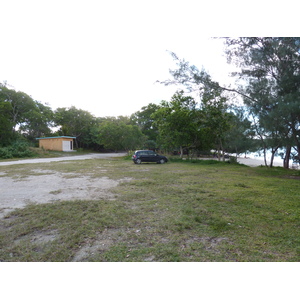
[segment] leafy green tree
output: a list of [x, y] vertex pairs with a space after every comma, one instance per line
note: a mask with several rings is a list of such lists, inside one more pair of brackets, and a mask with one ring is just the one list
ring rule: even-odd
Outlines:
[[22, 135], [30, 141], [35, 141], [36, 137], [47, 136], [52, 135], [52, 130], [50, 129], [54, 126], [53, 117], [54, 115], [52, 109], [48, 106], [41, 103], [35, 100], [35, 107], [30, 112], [25, 114], [26, 121], [20, 124], [19, 130], [24, 134]]
[[23, 92], [19, 92], [12, 89], [8, 89], [7, 87], [2, 87], [1, 90], [5, 98], [5, 102], [10, 104], [10, 116], [13, 126], [12, 130], [16, 130], [16, 126], [19, 126], [23, 124], [28, 123], [28, 121], [30, 117], [30, 113], [37, 107], [35, 107], [35, 103], [34, 101], [30, 96]]
[[223, 160], [225, 160], [224, 151], [225, 153], [224, 145], [226, 134], [230, 130], [230, 126], [232, 115], [227, 112], [228, 107], [227, 103], [228, 99], [222, 95], [220, 89], [208, 88], [203, 89], [202, 96], [202, 110], [205, 115], [204, 124], [209, 130], [211, 137], [214, 141], [215, 147], [218, 151], [218, 155], [219, 161], [222, 153]]
[[[291, 147], [295, 146], [299, 156], [300, 150], [300, 38], [288, 37], [281, 38], [273, 37], [255, 37], [251, 38], [226, 38], [226, 44], [227, 48], [226, 52], [228, 57], [229, 62], [234, 63], [240, 67], [241, 71], [236, 74], [243, 80], [242, 84], [236, 91], [243, 96], [245, 104], [247, 105], [257, 120], [256, 127], [266, 135], [266, 144], [273, 145], [273, 150], [282, 146], [286, 147], [285, 167], [288, 167], [289, 156]], [[269, 142], [273, 139], [272, 143]]]
[[[175, 53], [171, 53], [172, 56], [176, 63], [177, 68], [169, 71], [172, 77], [173, 78], [159, 83], [166, 85], [178, 85], [182, 87], [185, 87], [188, 92], [192, 92], [197, 94], [199, 98], [199, 106], [200, 110], [198, 114], [201, 112], [201, 121], [199, 125], [201, 129], [201, 133], [207, 133], [202, 136], [202, 141], [206, 141], [206, 147], [206, 148], [211, 147], [218, 149], [219, 157], [220, 159], [220, 151], [224, 152], [223, 145], [226, 132], [229, 128], [229, 122], [230, 116], [227, 112], [228, 93], [216, 82], [212, 80], [209, 74], [203, 69], [201, 71], [196, 67], [183, 59], [179, 59]], [[202, 142], [202, 147], [202, 149], [205, 145]]]
[[138, 126], [129, 124], [129, 119], [122, 117], [120, 118], [108, 118], [103, 121], [99, 126], [97, 130], [97, 143], [104, 146], [106, 149], [110, 149], [116, 151], [125, 150], [127, 151], [142, 147], [146, 139]]
[[158, 134], [158, 129], [156, 125], [152, 116], [160, 107], [160, 106], [153, 103], [151, 103], [146, 106], [142, 107], [141, 110], [131, 115], [131, 119], [130, 117], [132, 123], [138, 125], [142, 132], [142, 133], [148, 137], [148, 144], [152, 146], [149, 147], [156, 147], [156, 141]]
[[141, 131], [139, 127], [136, 125], [132, 125], [128, 124], [130, 125], [125, 125], [122, 138], [122, 146], [126, 151], [133, 150], [143, 147], [143, 146], [145, 143], [147, 138], [146, 137]]
[[1, 144], [7, 144], [11, 143], [18, 138], [18, 135], [21, 134], [29, 140], [33, 141], [37, 137], [49, 133], [52, 122], [52, 110], [47, 106], [37, 101], [33, 100], [30, 96], [23, 92], [17, 91], [13, 89], [9, 89], [6, 85], [0, 84], [0, 101], [1, 123], [0, 127], [1, 135]]
[[170, 102], [162, 101], [160, 107], [152, 116], [159, 131], [159, 142], [162, 147], [169, 150], [173, 150], [179, 148], [181, 157], [182, 157], [184, 148], [195, 148], [199, 137], [200, 129], [198, 125], [199, 115], [196, 107], [196, 103], [192, 97], [188, 96], [184, 96], [184, 92], [180, 91], [175, 93], [171, 98]]
[[176, 64], [177, 68], [169, 71], [172, 78], [164, 81], [156, 81], [167, 86], [172, 85], [178, 85], [182, 90], [183, 86], [188, 92], [193, 92], [199, 95], [200, 102], [204, 93], [211, 93], [217, 90], [220, 94], [223, 90], [220, 87], [218, 83], [213, 81], [208, 73], [204, 69], [200, 70], [194, 65], [190, 65], [190, 63], [184, 60], [179, 58], [174, 52], [170, 52], [171, 55]]
[[254, 140], [255, 132], [251, 123], [244, 108], [242, 107], [233, 107], [232, 109], [230, 121], [230, 129], [226, 132], [224, 144], [225, 151], [229, 153], [236, 153], [237, 156], [243, 153], [247, 153], [248, 151], [253, 152], [258, 150], [257, 145]]
[[72, 136], [76, 137], [76, 147], [89, 147], [92, 139], [91, 135], [91, 131], [93, 127], [95, 127], [98, 123], [97, 119], [93, 115], [87, 111], [81, 109], [77, 109], [77, 108], [73, 106], [69, 108], [57, 108], [54, 114], [54, 118], [56, 126], [59, 126], [59, 130], [56, 132], [60, 135], [68, 136]]
[[12, 143], [14, 136], [13, 127], [14, 127], [13, 123], [11, 119], [11, 107], [10, 103], [4, 101], [0, 97], [0, 146], [6, 146]]

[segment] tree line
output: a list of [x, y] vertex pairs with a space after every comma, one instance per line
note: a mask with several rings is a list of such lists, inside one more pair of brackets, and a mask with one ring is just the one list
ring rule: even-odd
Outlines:
[[[200, 70], [195, 66], [171, 53], [177, 67], [170, 71], [171, 79], [159, 83], [166, 85], [178, 85], [179, 89], [170, 99], [162, 101], [158, 104], [151, 103], [129, 116], [95, 118], [90, 112], [72, 107], [53, 110], [48, 106], [33, 99], [28, 95], [10, 88], [5, 84], [0, 84], [0, 148], [8, 147], [17, 141], [25, 141], [32, 144], [36, 143], [36, 137], [64, 135], [75, 136], [76, 148], [87, 148], [99, 151], [109, 150], [116, 151], [124, 150], [128, 151], [140, 148], [157, 149], [170, 152], [176, 151], [181, 157], [185, 152], [192, 156], [214, 149], [219, 157], [224, 157], [225, 152], [237, 154], [261, 150], [266, 157], [267, 151], [271, 151], [272, 157], [269, 165], [272, 166], [274, 155], [280, 150], [284, 160], [284, 167], [288, 168], [290, 158], [298, 159], [300, 148], [300, 61], [299, 56], [300, 38], [224, 38], [228, 62], [238, 65], [240, 71], [230, 75], [237, 77], [237, 87], [222, 86], [211, 78], [205, 70]], [[241, 99], [238, 105], [233, 101], [237, 98]]]
[[[14, 144], [26, 141], [30, 146], [36, 146], [36, 137], [69, 136], [75, 136], [75, 148], [92, 149], [98, 151], [128, 151], [140, 148], [157, 149], [169, 152], [178, 152], [181, 156], [185, 151], [192, 155], [213, 149], [218, 149], [218, 154], [230, 150], [240, 153], [251, 148], [248, 137], [250, 133], [247, 121], [232, 112], [227, 111], [226, 99], [215, 95], [204, 100], [200, 109], [193, 97], [186, 95], [183, 90], [176, 92], [169, 101], [162, 100], [160, 104], [151, 103], [129, 116], [109, 117], [96, 117], [86, 110], [79, 109], [73, 106], [68, 108], [64, 107], [53, 110], [48, 106], [32, 99], [31, 97], [23, 92], [18, 92], [2, 84], [0, 88], [0, 108], [1, 112], [0, 147], [8, 147]], [[245, 144], [243, 147], [241, 139], [245, 138]], [[232, 142], [232, 133], [236, 142]]]

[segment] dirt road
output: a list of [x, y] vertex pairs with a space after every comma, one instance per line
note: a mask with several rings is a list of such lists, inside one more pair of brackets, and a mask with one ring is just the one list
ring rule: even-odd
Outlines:
[[29, 159], [25, 159], [14, 161], [0, 162], [0, 166], [13, 165], [19, 164], [40, 163], [54, 162], [61, 161], [79, 160], [92, 159], [106, 159], [114, 157], [119, 157], [124, 156], [127, 154], [125, 153], [94, 153], [90, 154], [73, 156], [68, 156], [52, 158], [41, 158]]

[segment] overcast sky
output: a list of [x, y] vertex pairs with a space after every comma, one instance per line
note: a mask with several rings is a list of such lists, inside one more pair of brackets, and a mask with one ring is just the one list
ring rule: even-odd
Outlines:
[[[201, 1], [154, 1], [140, 1], [120, 0], [114, 1], [72, 0], [32, 1], [0, 0], [1, 4], [1, 42], [0, 53], [1, 57], [0, 82], [6, 81], [11, 86], [32, 96], [34, 100], [49, 104], [53, 108], [74, 106], [88, 111], [97, 117], [104, 116], [130, 115], [151, 102], [158, 103], [162, 100], [169, 100], [178, 87], [166, 87], [154, 81], [169, 79], [169, 68], [174, 68], [174, 63], [167, 50], [175, 52], [180, 58], [184, 58], [201, 69], [203, 67], [211, 74], [212, 78], [221, 82], [228, 82], [228, 67], [223, 52], [222, 41], [212, 40], [212, 36], [230, 36], [233, 32], [237, 35], [251, 35], [252, 31], [239, 31], [237, 25], [244, 22], [243, 16], [238, 16], [229, 5], [237, 1], [213, 2], [203, 5]], [[258, 21], [263, 14], [258, 11], [256, 17]]]

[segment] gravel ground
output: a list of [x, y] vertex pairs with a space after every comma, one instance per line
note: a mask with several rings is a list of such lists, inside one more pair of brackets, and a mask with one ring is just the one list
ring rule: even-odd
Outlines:
[[[114, 200], [114, 195], [108, 190], [119, 184], [120, 180], [112, 180], [105, 176], [106, 170], [103, 170], [103, 177], [99, 178], [92, 178], [88, 176], [80, 176], [80, 174], [74, 174], [68, 173], [68, 177], [58, 172], [44, 170], [38, 169], [38, 163], [44, 163], [60, 161], [80, 160], [87, 159], [108, 159], [114, 157], [124, 156], [124, 153], [111, 153], [107, 154], [93, 154], [77, 156], [53, 158], [33, 159], [5, 162], [0, 162], [0, 219], [8, 213], [17, 208], [22, 208], [28, 204], [41, 203], [49, 203], [64, 200], [75, 200], [79, 199], [92, 200], [102, 200], [100, 199]], [[6, 176], [5, 166], [19, 164], [37, 164], [37, 168], [33, 170], [36, 175], [23, 178], [15, 177], [14, 178]], [[125, 178], [121, 181], [129, 180]]]

